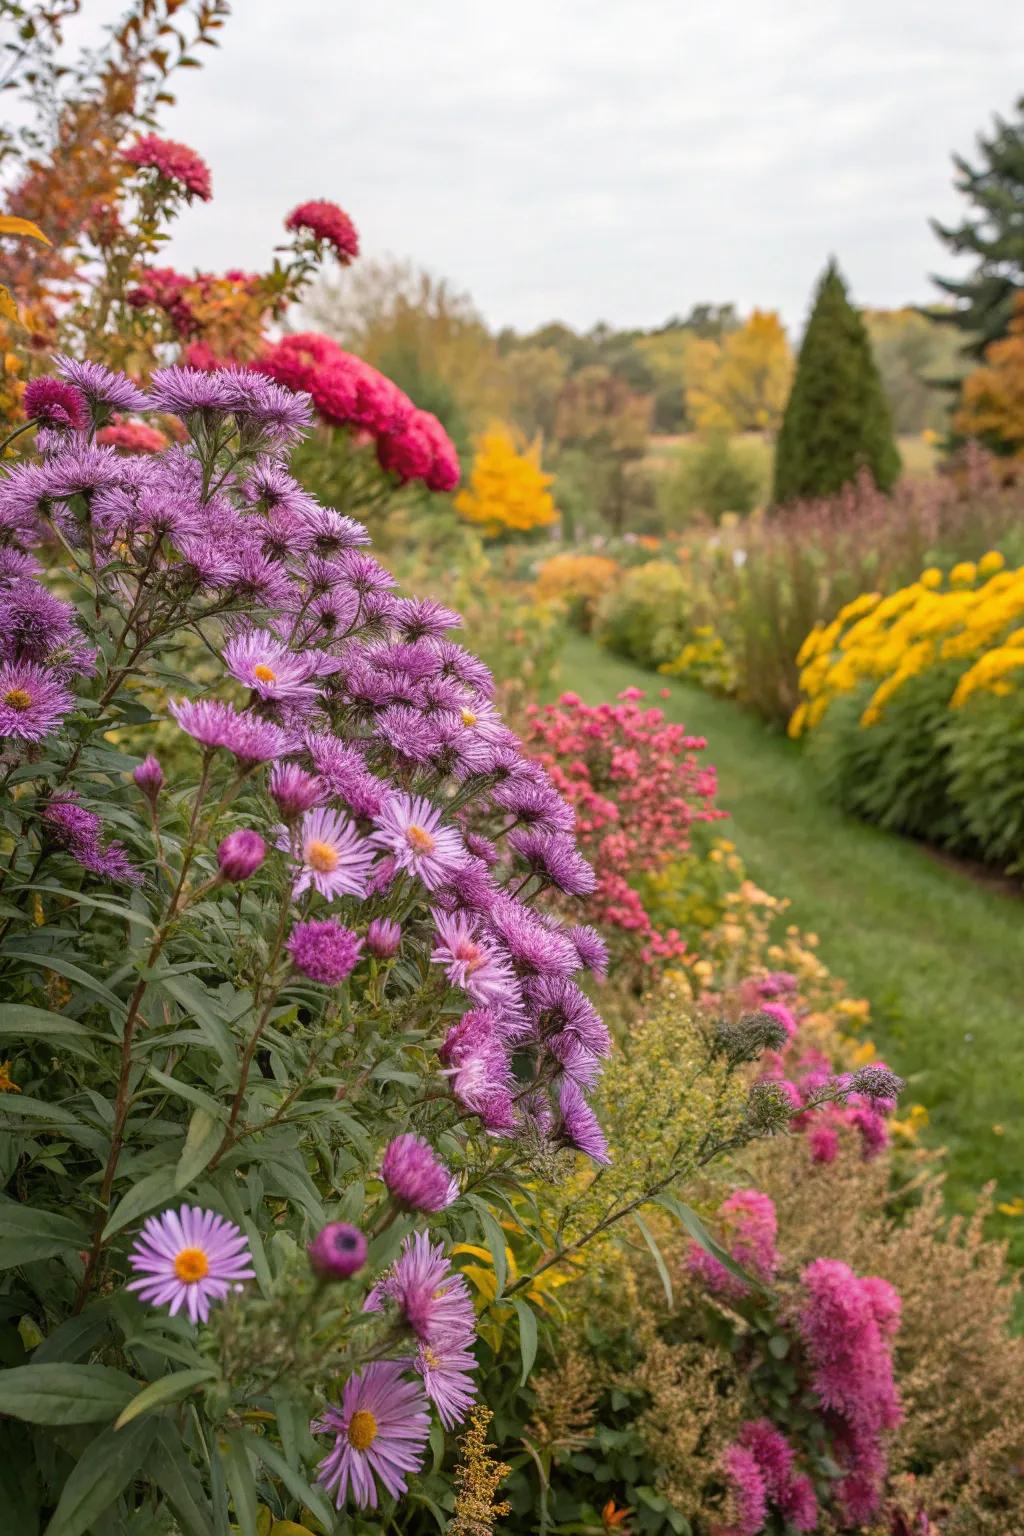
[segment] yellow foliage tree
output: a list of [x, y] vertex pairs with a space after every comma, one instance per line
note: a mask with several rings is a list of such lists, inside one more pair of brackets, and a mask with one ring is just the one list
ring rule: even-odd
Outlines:
[[1000, 453], [1016, 455], [1024, 454], [1024, 295], [1018, 295], [1007, 336], [990, 344], [985, 351], [985, 365], [968, 375], [963, 384], [960, 407], [954, 419], [955, 430], [965, 436], [978, 437]]
[[742, 326], [727, 335], [722, 343], [704, 342], [691, 383], [686, 388], [687, 409], [692, 420], [699, 431], [775, 431], [779, 426], [792, 379], [793, 359], [786, 333], [777, 314], [755, 309]]
[[479, 439], [468, 484], [455, 499], [455, 507], [463, 518], [481, 528], [487, 536], [495, 537], [505, 533], [528, 533], [557, 522], [557, 510], [549, 489], [554, 477], [541, 469], [539, 439], [529, 446], [519, 446], [511, 429], [496, 423]]

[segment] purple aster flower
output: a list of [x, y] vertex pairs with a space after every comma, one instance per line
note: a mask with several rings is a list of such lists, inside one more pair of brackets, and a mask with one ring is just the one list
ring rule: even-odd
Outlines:
[[850, 1083], [852, 1091], [880, 1104], [887, 1104], [894, 1106], [905, 1086], [904, 1080], [891, 1071], [882, 1061], [867, 1065], [857, 1070], [852, 1076]]
[[347, 1279], [363, 1267], [366, 1261], [368, 1250], [366, 1238], [358, 1228], [344, 1222], [332, 1222], [323, 1227], [308, 1248], [309, 1261], [314, 1272], [323, 1279]]
[[335, 1445], [317, 1468], [318, 1481], [341, 1509], [350, 1488], [359, 1508], [378, 1508], [378, 1479], [390, 1496], [397, 1498], [407, 1489], [407, 1475], [421, 1466], [430, 1426], [427, 1402], [419, 1386], [405, 1377], [405, 1364], [397, 1361], [372, 1362], [346, 1380], [340, 1407], [328, 1404], [321, 1417], [310, 1424], [313, 1434], [335, 1434]]
[[133, 771], [133, 780], [145, 797], [154, 803], [165, 781], [163, 770], [158, 760], [153, 754], [149, 754]]
[[261, 835], [253, 829], [239, 828], [227, 835], [219, 844], [217, 854], [219, 869], [224, 880], [231, 882], [241, 882], [249, 878], [263, 864], [266, 853], [266, 845]]
[[485, 1009], [468, 1011], [448, 1032], [439, 1052], [439, 1057], [450, 1079], [453, 1096], [464, 1110], [479, 1115], [486, 1129], [496, 1133], [511, 1133], [516, 1125], [512, 1095], [513, 1080], [503, 1028], [493, 1013]]
[[316, 675], [317, 654], [299, 655], [289, 649], [270, 632], [260, 629], [243, 631], [228, 641], [223, 650], [223, 658], [228, 672], [264, 700], [284, 700], [307, 699], [316, 695], [316, 685], [309, 680]]
[[304, 643], [338, 643], [351, 633], [356, 626], [359, 613], [359, 599], [354, 587], [339, 581], [322, 591], [309, 602], [304, 594], [299, 605], [303, 608], [302, 637]]
[[49, 499], [48, 481], [45, 467], [31, 462], [17, 465], [0, 475], [0, 543], [26, 546], [38, 544], [42, 532], [40, 519]]
[[0, 737], [30, 742], [41, 742], [74, 707], [74, 698], [67, 688], [49, 671], [32, 662], [16, 661], [0, 663]]
[[154, 371], [151, 381], [151, 407], [187, 418], [197, 412], [227, 413], [232, 410], [231, 396], [226, 380], [226, 371], [205, 372], [191, 368], [174, 366]]
[[306, 515], [316, 553], [322, 557], [328, 557], [348, 549], [353, 549], [370, 542], [370, 537], [364, 525], [332, 508], [320, 506], [311, 500], [311, 505]]
[[552, 833], [572, 833], [575, 823], [574, 812], [544, 775], [541, 781], [516, 773], [494, 789], [493, 800], [499, 807], [512, 813], [516, 821]]
[[184, 1307], [192, 1324], [208, 1321], [211, 1301], [221, 1301], [244, 1280], [255, 1278], [246, 1237], [237, 1226], [216, 1213], [184, 1205], [177, 1211], [165, 1211], [162, 1215], [148, 1217], [127, 1260], [140, 1277], [127, 1283], [126, 1290], [138, 1292], [140, 1300], [155, 1306], [168, 1306], [171, 1317]]
[[596, 976], [603, 979], [607, 974], [609, 959], [607, 945], [596, 929], [587, 924], [570, 928], [567, 935], [576, 947], [581, 966], [589, 970]]
[[526, 993], [529, 1010], [539, 1037], [553, 1046], [557, 1037], [572, 1036], [591, 1056], [606, 1057], [611, 1053], [611, 1038], [607, 1028], [594, 1006], [575, 982], [559, 976], [538, 976], [527, 982]]
[[532, 872], [541, 876], [566, 894], [579, 896], [592, 893], [596, 886], [596, 876], [591, 866], [579, 852], [571, 835], [561, 832], [547, 832], [537, 826], [511, 832], [508, 839], [510, 844], [528, 865]]
[[252, 370], [232, 369], [224, 371], [218, 376], [224, 380], [224, 392], [229, 408], [233, 413], [243, 437], [256, 433], [277, 449], [298, 441], [309, 430], [313, 420], [313, 405], [309, 394], [293, 391]]
[[345, 578], [361, 596], [373, 592], [387, 592], [396, 585], [395, 578], [373, 558], [353, 548], [341, 550], [334, 563], [338, 579]]
[[296, 969], [312, 980], [330, 986], [338, 986], [354, 969], [364, 942], [353, 932], [334, 919], [321, 920], [310, 920], [295, 925], [286, 944]]
[[120, 476], [120, 459], [112, 447], [98, 447], [79, 439], [71, 439], [61, 451], [48, 460], [43, 470], [46, 493], [53, 500], [63, 501], [77, 494], [92, 492], [116, 484]]
[[479, 931], [479, 920], [458, 912], [452, 913], [436, 910], [432, 913], [437, 934], [437, 941], [431, 955], [431, 962], [442, 965], [451, 984], [469, 993], [475, 1002], [501, 1011], [515, 1005], [519, 994], [518, 982], [508, 958], [497, 943], [482, 936]]
[[395, 627], [406, 639], [415, 640], [425, 636], [441, 636], [450, 628], [461, 626], [462, 620], [458, 613], [431, 599], [402, 598], [397, 600], [394, 616]]
[[492, 767], [495, 759], [493, 744], [477, 732], [467, 727], [461, 714], [454, 711], [442, 711], [427, 717], [432, 735], [430, 758], [441, 773], [454, 775], [460, 782], [474, 775], [487, 774]]
[[152, 409], [152, 402], [124, 373], [112, 371], [95, 362], [77, 360], [65, 355], [57, 355], [54, 360], [58, 372], [91, 401], [113, 411], [132, 413]]
[[[33, 555], [0, 542], [0, 583], [6, 585], [21, 578], [39, 575], [41, 568], [39, 563]], [[0, 526], [0, 537], [2, 537], [2, 526]]]
[[494, 682], [492, 674], [483, 662], [462, 647], [451, 641], [440, 640], [435, 643], [435, 651], [443, 674], [454, 678], [475, 690], [484, 697], [491, 698], [494, 692]]
[[331, 794], [345, 801], [356, 815], [371, 818], [379, 812], [391, 792], [387, 786], [367, 769], [364, 759], [356, 748], [327, 733], [308, 732], [305, 737], [305, 746], [317, 772], [327, 785]]
[[[308, 526], [320, 510], [316, 501], [282, 465], [278, 460], [270, 456], [264, 456], [257, 460], [247, 472], [241, 491], [246, 502], [264, 513], [284, 510], [299, 517]], [[309, 542], [295, 546], [300, 549], [311, 547], [314, 536], [309, 528]]]
[[309, 773], [295, 763], [276, 763], [270, 771], [268, 788], [270, 793], [286, 821], [292, 821], [326, 799], [327, 789], [323, 780]]
[[[299, 870], [292, 890], [296, 897], [311, 886], [329, 900], [344, 895], [363, 897], [366, 893], [367, 877], [375, 856], [374, 848], [345, 816], [331, 809], [317, 808], [304, 815], [299, 832]], [[284, 836], [279, 846], [290, 848], [289, 839]]]
[[559, 1092], [560, 1123], [559, 1136], [566, 1144], [583, 1152], [597, 1163], [610, 1164], [606, 1139], [595, 1114], [588, 1104], [579, 1085], [571, 1077], [563, 1077]]
[[378, 958], [390, 958], [396, 954], [400, 945], [402, 933], [401, 925], [395, 920], [388, 918], [375, 918], [369, 923], [366, 938], [366, 946], [369, 953]]
[[391, 1195], [409, 1211], [437, 1212], [452, 1204], [458, 1195], [458, 1183], [447, 1168], [436, 1157], [428, 1141], [411, 1133], [404, 1133], [392, 1139], [385, 1151], [381, 1167], [381, 1176]]
[[439, 1342], [432, 1346], [420, 1342], [415, 1359], [415, 1366], [421, 1377], [426, 1395], [437, 1409], [443, 1426], [449, 1431], [465, 1419], [478, 1391], [468, 1374], [477, 1368], [476, 1358], [461, 1345]]
[[307, 524], [299, 514], [292, 512], [285, 507], [279, 507], [271, 510], [262, 517], [253, 519], [252, 537], [257, 541], [260, 552], [265, 559], [273, 561], [285, 561], [295, 554], [303, 552], [311, 547], [312, 536]]
[[395, 1305], [404, 1320], [422, 1342], [429, 1344], [458, 1341], [467, 1346], [475, 1337], [475, 1312], [465, 1279], [461, 1274], [454, 1273], [441, 1243], [434, 1244], [426, 1232], [418, 1232], [404, 1240], [400, 1256], [370, 1292], [364, 1305], [366, 1310], [380, 1310], [386, 1300]]
[[31, 578], [22, 578], [9, 583], [0, 600], [0, 649], [5, 659], [43, 662], [55, 651], [68, 646], [71, 641], [81, 641], [74, 609]]
[[78, 432], [85, 431], [90, 421], [86, 399], [75, 386], [63, 380], [43, 376], [30, 380], [25, 388], [22, 404], [26, 417], [47, 427]]
[[438, 906], [445, 908], [468, 908], [475, 912], [483, 914], [488, 913], [501, 896], [502, 891], [485, 863], [479, 859], [470, 856], [462, 867], [452, 872], [445, 885], [437, 894]]
[[420, 878], [428, 889], [435, 890], [466, 857], [460, 836], [453, 828], [443, 826], [441, 814], [425, 797], [396, 793], [374, 818], [377, 830], [373, 835], [373, 842], [391, 852], [399, 868]]
[[142, 884], [143, 876], [131, 863], [122, 845], [115, 841], [103, 846], [102, 839], [103, 826], [100, 816], [80, 804], [74, 791], [66, 791], [50, 801], [42, 813], [42, 819], [51, 840], [66, 851], [87, 871], [116, 882], [137, 885]]
[[433, 760], [437, 744], [436, 732], [433, 723], [416, 708], [402, 704], [392, 704], [383, 710], [373, 725], [376, 732], [393, 750], [410, 763], [423, 765]]
[[497, 845], [492, 841], [476, 832], [465, 830], [463, 834], [466, 847], [471, 856], [492, 867], [499, 863], [501, 856]]
[[170, 701], [169, 708], [178, 725], [208, 750], [224, 747], [243, 763], [255, 763], [280, 757], [294, 747], [292, 734], [280, 726], [247, 712], [239, 713], [228, 704], [218, 700], [184, 701]]
[[565, 932], [548, 926], [532, 909], [512, 898], [505, 898], [495, 904], [488, 916], [488, 921], [509, 952], [514, 962], [524, 970], [539, 974], [570, 976], [578, 967], [578, 958], [575, 946]]

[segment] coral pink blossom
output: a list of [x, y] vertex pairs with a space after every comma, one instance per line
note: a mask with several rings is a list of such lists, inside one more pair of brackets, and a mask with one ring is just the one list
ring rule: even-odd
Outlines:
[[148, 133], [123, 152], [123, 160], [141, 168], [153, 169], [165, 180], [176, 182], [190, 196], [195, 196], [205, 201], [212, 197], [212, 184], [209, 170], [202, 158], [188, 146]]
[[317, 240], [327, 243], [332, 247], [339, 262], [346, 265], [359, 254], [359, 243], [357, 231], [350, 217], [335, 203], [324, 200], [311, 200], [296, 207], [285, 221], [285, 228], [291, 231], [307, 231]]

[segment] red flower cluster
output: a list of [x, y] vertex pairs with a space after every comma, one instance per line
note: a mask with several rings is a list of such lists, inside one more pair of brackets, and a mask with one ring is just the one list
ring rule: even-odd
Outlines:
[[155, 170], [161, 178], [177, 183], [189, 197], [195, 196], [205, 201], [212, 197], [212, 185], [210, 171], [200, 156], [188, 146], [147, 133], [123, 153], [123, 159], [132, 165]]
[[[233, 268], [221, 275], [208, 273], [182, 274], [171, 268], [149, 268], [142, 273], [136, 286], [126, 292], [127, 302], [136, 308], [158, 308], [168, 315], [179, 337], [193, 337], [203, 328], [204, 322], [196, 313], [196, 307], [213, 303], [222, 308], [226, 297], [232, 294], [248, 295], [254, 292], [261, 280], [259, 276]], [[204, 366], [200, 362], [192, 366]]]
[[419, 410], [396, 384], [366, 362], [343, 350], [336, 342], [318, 332], [291, 334], [268, 346], [253, 367], [290, 388], [309, 392], [322, 419], [332, 425], [348, 427], [361, 438], [375, 441], [378, 460], [383, 469], [394, 473], [404, 482], [422, 480], [431, 491], [451, 491], [459, 480], [458, 456], [441, 423], [430, 413]]
[[639, 940], [641, 961], [682, 955], [685, 947], [677, 931], [657, 932], [634, 883], [680, 858], [688, 850], [691, 824], [721, 819], [727, 814], [715, 807], [716, 773], [713, 766], [699, 763], [696, 754], [706, 748], [706, 739], [688, 735], [682, 725], [667, 723], [660, 708], [641, 708], [644, 691], [630, 687], [615, 702], [588, 707], [575, 694], [563, 694], [556, 705], [528, 708], [527, 749], [547, 768], [556, 787], [575, 809], [579, 847], [597, 872], [597, 886], [589, 909], [596, 926], [617, 931], [634, 950]]
[[154, 454], [162, 452], [169, 444], [169, 438], [158, 429], [140, 421], [128, 420], [115, 414], [110, 425], [104, 427], [96, 433], [96, 444], [115, 447], [127, 452]]
[[335, 203], [324, 200], [311, 200], [296, 207], [285, 221], [285, 228], [294, 231], [308, 231], [314, 239], [331, 245], [340, 264], [347, 264], [359, 254], [358, 234], [350, 217]]

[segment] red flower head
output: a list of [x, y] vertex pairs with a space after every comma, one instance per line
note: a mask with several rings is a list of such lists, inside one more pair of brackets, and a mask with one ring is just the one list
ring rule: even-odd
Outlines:
[[347, 214], [335, 203], [324, 200], [312, 200], [298, 206], [285, 220], [285, 228], [294, 231], [308, 231], [315, 240], [329, 244], [333, 249], [338, 261], [344, 265], [352, 261], [359, 253], [359, 240], [355, 226]]
[[178, 184], [190, 198], [195, 196], [205, 201], [212, 197], [212, 185], [210, 171], [200, 156], [188, 146], [147, 133], [123, 153], [123, 159], [132, 165], [155, 170], [161, 178]]

